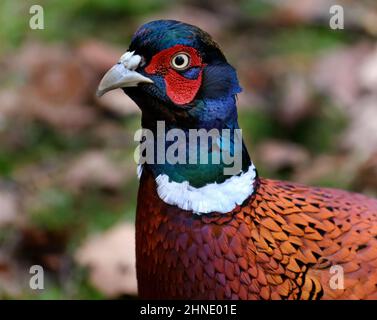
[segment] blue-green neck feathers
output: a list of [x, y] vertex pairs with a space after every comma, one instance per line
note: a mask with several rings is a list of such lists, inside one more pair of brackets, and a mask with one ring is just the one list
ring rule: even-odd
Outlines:
[[[193, 187], [200, 187], [213, 182], [220, 183], [229, 178], [229, 175], [225, 174], [223, 169], [233, 167], [240, 161], [240, 168], [244, 173], [248, 169], [251, 163], [248, 153], [241, 139], [237, 141], [236, 131], [239, 127], [237, 119], [237, 112], [235, 104], [235, 96], [231, 95], [220, 99], [209, 99], [197, 100], [197, 105], [187, 112], [196, 120], [196, 125], [188, 128], [179, 123], [166, 123], [166, 131], [178, 128], [183, 129], [186, 139], [186, 164], [157, 163], [157, 148], [155, 151], [155, 159], [154, 164], [147, 165], [153, 172], [155, 177], [164, 174], [168, 175], [171, 181], [180, 182], [188, 181]], [[216, 129], [221, 135], [228, 130], [230, 139], [229, 144], [226, 135], [219, 139], [213, 141], [211, 135], [208, 141], [208, 145], [202, 145], [198, 138], [194, 143], [190, 138], [189, 129], [205, 129], [208, 133], [212, 129]], [[189, 153], [193, 153], [197, 155], [197, 164], [189, 164]], [[201, 152], [208, 155], [208, 163], [203, 163], [200, 157]], [[166, 151], [177, 140], [165, 142], [164, 150]], [[155, 146], [158, 147], [157, 134], [155, 134]], [[156, 127], [150, 128], [156, 133]], [[229, 158], [233, 158], [233, 162], [229, 163]], [[224, 160], [224, 156], [229, 157]], [[217, 163], [216, 159], [221, 159]], [[236, 157], [242, 157], [238, 160]]]

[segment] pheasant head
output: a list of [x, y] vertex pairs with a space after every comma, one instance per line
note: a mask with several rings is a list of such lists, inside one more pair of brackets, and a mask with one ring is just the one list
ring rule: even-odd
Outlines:
[[[117, 88], [122, 88], [136, 102], [143, 112], [143, 117], [181, 122], [181, 126], [191, 126], [200, 121], [211, 123], [214, 127], [219, 118], [223, 121], [235, 114], [234, 104], [221, 104], [221, 108], [216, 109], [203, 107], [203, 100], [210, 100], [231, 99], [241, 91], [235, 70], [227, 61], [217, 44], [211, 39], [210, 35], [195, 26], [172, 20], [161, 20], [148, 23], [139, 28], [133, 37], [128, 51], [121, 57], [119, 62], [105, 75], [99, 87], [98, 96], [110, 90]], [[190, 122], [183, 121], [189, 118]]]

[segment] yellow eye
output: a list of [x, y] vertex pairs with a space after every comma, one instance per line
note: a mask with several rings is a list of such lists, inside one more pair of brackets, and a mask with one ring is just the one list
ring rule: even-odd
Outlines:
[[190, 62], [190, 56], [186, 53], [181, 53], [183, 52], [179, 53], [174, 56], [173, 57], [171, 61], [171, 65], [174, 69], [179, 70], [183, 70], [187, 68], [189, 66]]

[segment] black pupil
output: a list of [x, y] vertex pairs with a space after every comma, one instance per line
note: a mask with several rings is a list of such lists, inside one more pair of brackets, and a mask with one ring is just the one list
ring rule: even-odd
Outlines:
[[175, 62], [177, 66], [182, 66], [184, 64], [185, 60], [182, 56], [178, 56], [175, 58]]

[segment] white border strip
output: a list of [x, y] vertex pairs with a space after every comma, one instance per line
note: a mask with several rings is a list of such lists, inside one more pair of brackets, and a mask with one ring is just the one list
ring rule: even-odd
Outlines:
[[[157, 184], [157, 192], [160, 198], [166, 203], [171, 205], [175, 205], [184, 210], [191, 211], [195, 214], [199, 215], [213, 212], [226, 213], [230, 212], [238, 205], [242, 204], [254, 191], [254, 183], [256, 176], [255, 166], [252, 163], [248, 170], [240, 175], [233, 176], [221, 183], [211, 183], [199, 188], [192, 187], [187, 180], [181, 183], [169, 181], [169, 177], [164, 174], [160, 175], [155, 179]], [[140, 179], [142, 170], [142, 166], [138, 166], [138, 175]]]

